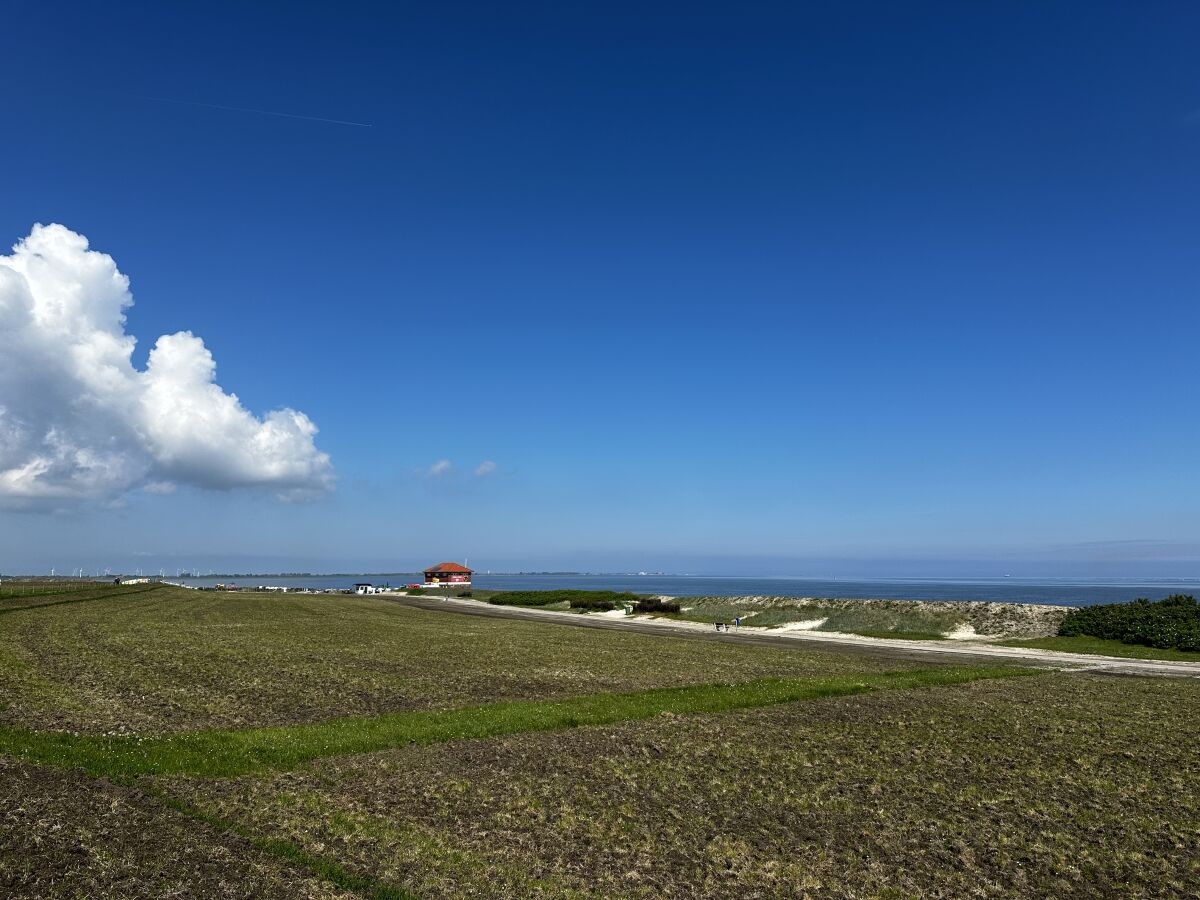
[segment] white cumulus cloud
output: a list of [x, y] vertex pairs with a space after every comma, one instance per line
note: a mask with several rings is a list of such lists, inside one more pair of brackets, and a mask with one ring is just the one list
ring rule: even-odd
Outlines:
[[449, 460], [442, 459], [431, 465], [428, 470], [429, 477], [439, 477], [447, 474], [452, 470], [452, 465]]
[[136, 338], [125, 333], [125, 309], [133, 303], [128, 281], [108, 255], [88, 249], [88, 239], [60, 225], [36, 226], [9, 256], [0, 255], [0, 503], [11, 508], [54, 508], [89, 499], [113, 499], [136, 487], [162, 494], [181, 484], [216, 489], [265, 488], [290, 499], [316, 495], [333, 487], [331, 459], [315, 447], [316, 426], [302, 413], [285, 408], [257, 417], [215, 383], [216, 363], [201, 339], [186, 331], [158, 338], [144, 371], [130, 361]]
[[475, 468], [474, 473], [477, 477], [484, 477], [493, 474], [497, 467], [495, 461], [487, 460], [482, 462]]

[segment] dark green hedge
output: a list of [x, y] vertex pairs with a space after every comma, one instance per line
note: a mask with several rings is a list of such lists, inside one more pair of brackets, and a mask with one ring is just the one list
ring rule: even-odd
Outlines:
[[621, 607], [625, 603], [636, 604], [641, 598], [636, 594], [624, 592], [572, 590], [551, 590], [547, 591], [517, 591], [503, 592], [492, 596], [487, 600], [491, 604], [536, 607], [566, 602], [574, 609], [597, 610], [606, 611]]
[[1059, 628], [1059, 636], [1087, 636], [1155, 647], [1194, 651], [1200, 651], [1200, 606], [1193, 595], [1173, 595], [1157, 603], [1141, 597], [1129, 603], [1101, 605], [1074, 610], [1065, 617]]
[[640, 599], [635, 605], [635, 611], [642, 613], [679, 613], [681, 608], [679, 602], [672, 600], [666, 600], [656, 597]]

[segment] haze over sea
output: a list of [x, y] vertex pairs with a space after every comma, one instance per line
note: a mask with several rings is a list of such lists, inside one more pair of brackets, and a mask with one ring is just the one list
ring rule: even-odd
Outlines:
[[[1175, 593], [1200, 594], [1200, 578], [1170, 579], [1038, 579], [1011, 578], [951, 579], [861, 579], [761, 578], [736, 576], [641, 575], [633, 574], [476, 574], [472, 587], [484, 590], [538, 590], [571, 589], [614, 590], [675, 596], [780, 596], [829, 598], [973, 601], [992, 601], [1081, 606], [1126, 601], [1141, 597], [1157, 600]], [[232, 581], [243, 587], [270, 585], [317, 589], [350, 588], [356, 581], [398, 586], [420, 580], [419, 573], [365, 573], [333, 575], [180, 578], [175, 581], [192, 586], [211, 586]]]

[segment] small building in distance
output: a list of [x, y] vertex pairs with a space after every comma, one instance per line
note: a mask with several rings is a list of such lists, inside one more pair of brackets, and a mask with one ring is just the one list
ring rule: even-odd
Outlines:
[[443, 562], [424, 570], [424, 582], [426, 586], [448, 584], [469, 586], [471, 582], [472, 570], [462, 565], [452, 562]]
[[376, 589], [372, 583], [355, 583], [353, 587], [356, 594], [364, 595], [376, 593]]

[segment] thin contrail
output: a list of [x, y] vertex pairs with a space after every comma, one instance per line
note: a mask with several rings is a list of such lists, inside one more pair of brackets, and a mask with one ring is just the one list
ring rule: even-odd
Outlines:
[[189, 105], [221, 110], [246, 112], [272, 116], [358, 127], [373, 127], [371, 124], [320, 117], [224, 105], [195, 101], [157, 97], [146, 97], [145, 99], [161, 102]]

